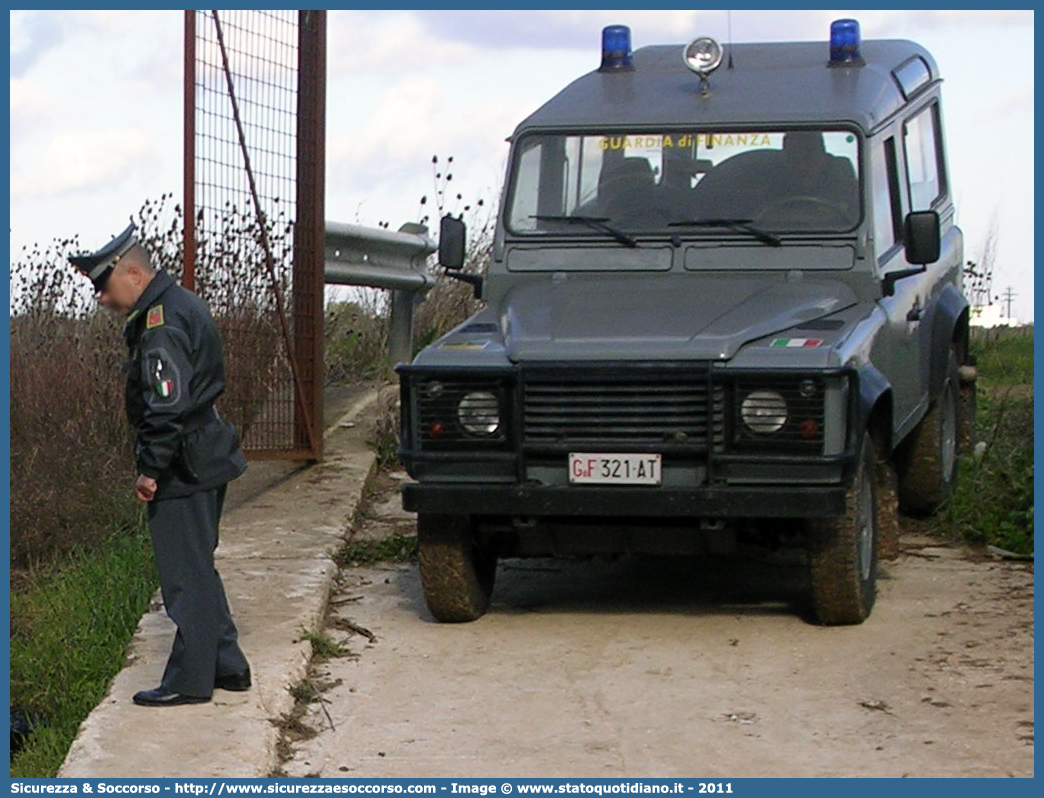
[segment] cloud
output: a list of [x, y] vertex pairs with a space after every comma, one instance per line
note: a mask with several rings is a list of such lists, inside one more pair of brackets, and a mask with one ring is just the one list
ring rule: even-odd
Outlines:
[[52, 115], [54, 99], [48, 86], [31, 78], [11, 78], [10, 85], [10, 125], [12, 140], [22, 134], [33, 131], [37, 136], [41, 123], [49, 119]]
[[438, 41], [416, 12], [394, 11], [331, 11], [328, 15], [328, 72], [331, 80], [344, 76], [355, 75], [372, 78], [376, 72], [378, 77], [401, 73], [423, 76], [433, 65], [456, 64], [476, 59], [480, 56], [479, 48], [470, 43], [459, 41]]
[[[1013, 91], [1001, 94], [997, 97], [995, 102], [992, 106], [984, 107], [983, 113], [986, 117], [1009, 122], [1011, 117], [1021, 115], [1028, 116], [1031, 129], [1033, 124], [1034, 98], [1033, 86], [1024, 86]], [[1032, 149], [1029, 154], [1032, 156]]]
[[142, 37], [177, 24], [179, 33], [183, 11], [131, 10], [71, 10], [66, 13], [72, 21], [77, 29], [94, 38], [116, 41], [125, 41], [127, 36]]
[[[491, 95], [488, 91], [464, 94], [457, 89], [459, 81], [403, 78], [383, 84], [381, 91], [356, 99], [351, 109], [333, 108], [329, 111], [327, 181], [328, 218], [372, 224], [385, 219], [397, 224], [425, 213], [436, 215], [435, 172], [454, 174], [445, 187], [446, 208], [458, 210], [482, 197], [487, 204], [495, 202], [507, 149], [502, 137], [520, 116], [517, 97]], [[432, 155], [439, 156], [438, 169], [432, 169]], [[428, 205], [419, 206], [420, 196], [428, 196]], [[447, 166], [448, 156], [454, 156], [454, 165]], [[357, 103], [368, 109], [360, 114]], [[458, 203], [457, 192], [464, 196]]]
[[[806, 11], [778, 10], [738, 11], [731, 11], [731, 33], [734, 42], [775, 41], [824, 41], [828, 39], [830, 22], [842, 18], [854, 18], [859, 21], [864, 39], [899, 38], [917, 40], [924, 35], [948, 32], [966, 34], [969, 30], [989, 26], [1033, 26], [1033, 11], [893, 10], [813, 10]], [[730, 15], [725, 11], [703, 11], [695, 14], [695, 25], [672, 32], [660, 25], [653, 28], [654, 33], [663, 37], [657, 40], [643, 37], [642, 41], [661, 43], [686, 40], [696, 35], [709, 35], [727, 42]], [[651, 21], [657, 21], [661, 12], [638, 12], [649, 14]], [[639, 28], [636, 22], [632, 27], [637, 41]]]
[[31, 12], [12, 12], [10, 36], [11, 40], [10, 73], [12, 78], [21, 78], [46, 54], [63, 44], [65, 37], [64, 23], [66, 18], [61, 12], [46, 11], [35, 11]]
[[136, 12], [141, 14], [136, 35], [142, 36], [145, 46], [135, 50], [134, 58], [126, 60], [123, 75], [140, 89], [160, 97], [180, 97], [184, 74], [184, 41], [182, 12], [163, 11], [159, 12]]
[[515, 10], [491, 11], [453, 10], [418, 10], [410, 12], [330, 12], [330, 41], [342, 38], [351, 44], [332, 54], [331, 67], [338, 72], [343, 68], [366, 69], [370, 63], [401, 64], [404, 69], [417, 69], [418, 64], [440, 64], [462, 59], [497, 58], [499, 53], [521, 50], [566, 50], [599, 52], [601, 28], [610, 24], [627, 24], [631, 29], [634, 48], [648, 44], [681, 43], [700, 35], [709, 35], [726, 42], [731, 31], [733, 41], [827, 40], [831, 20], [852, 15], [861, 21], [866, 38], [916, 38], [918, 31], [931, 32], [990, 25], [1033, 25], [1032, 11], [798, 11], [780, 10], [738, 11], [713, 10]]
[[[446, 63], [464, 58], [489, 58], [507, 50], [599, 50], [601, 28], [612, 23], [631, 26], [634, 46], [685, 42], [701, 34], [727, 40], [730, 13], [722, 10], [419, 10], [413, 11], [331, 11], [329, 17], [331, 74], [339, 74], [344, 70], [365, 70], [377, 63], [392, 69], [424, 70], [424, 65]], [[985, 25], [1033, 25], [1033, 11], [951, 11], [947, 10], [891, 11], [811, 11], [761, 10], [731, 12], [733, 41], [827, 40], [831, 20], [852, 15], [863, 23], [863, 36], [916, 38], [917, 30], [967, 29]]]
[[953, 10], [930, 9], [892, 12], [903, 25], [914, 30], [922, 29], [934, 31], [943, 31], [960, 28], [978, 28], [986, 26], [1033, 26], [1033, 10]]
[[646, 43], [689, 40], [696, 35], [696, 23], [704, 12], [680, 11], [549, 11], [539, 10], [479, 11], [420, 11], [330, 11], [328, 18], [328, 60], [331, 79], [352, 74], [371, 75], [378, 64], [381, 75], [404, 73], [427, 74], [434, 68], [472, 63], [482, 65], [520, 51], [574, 50], [592, 53], [592, 60], [596, 60], [599, 52], [601, 30], [605, 25], [619, 23], [632, 25], [635, 47]]
[[448, 87], [430, 78], [404, 80], [389, 85], [373, 108], [358, 127], [350, 131], [340, 131], [332, 127], [328, 132], [329, 171], [348, 176], [358, 186], [373, 186], [405, 173], [427, 172], [425, 166], [434, 154], [453, 155], [444, 148], [451, 147], [461, 153], [487, 141], [491, 127], [489, 120], [503, 112], [502, 106], [495, 100], [464, 109], [447, 101]]
[[567, 49], [583, 47], [584, 38], [598, 35], [601, 27], [594, 19], [593, 14], [605, 12], [595, 12], [522, 10], [506, 11], [435, 11], [416, 11], [419, 18], [437, 41], [457, 41], [492, 50], [521, 48], [530, 49]]
[[137, 169], [143, 168], [145, 159], [150, 152], [148, 137], [141, 130], [129, 128], [112, 128], [98, 131], [72, 131], [59, 133], [44, 145], [41, 152], [27, 163], [12, 164], [11, 191], [12, 204], [23, 197], [28, 199], [53, 196], [121, 183]]
[[179, 46], [181, 41], [180, 28], [181, 12], [72, 10], [68, 11], [16, 11], [11, 14], [11, 41], [10, 72], [12, 78], [22, 78], [48, 54], [57, 51], [66, 51], [80, 43], [99, 52], [118, 45], [121, 55], [136, 49], [135, 42], [147, 42], [147, 52], [155, 59], [156, 53], [155, 43], [169, 37], [173, 23], [177, 29], [176, 40]]
[[631, 27], [635, 45], [689, 40], [697, 35], [696, 24], [706, 14], [725, 14], [721, 12], [614, 10], [520, 10], [498, 11], [432, 11], [413, 12], [437, 42], [462, 42], [478, 48], [509, 49], [563, 49], [599, 51], [602, 27], [612, 24], [625, 24]]

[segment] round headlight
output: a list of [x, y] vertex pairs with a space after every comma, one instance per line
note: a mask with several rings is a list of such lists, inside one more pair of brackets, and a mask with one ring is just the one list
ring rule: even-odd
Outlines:
[[702, 37], [694, 40], [685, 47], [683, 53], [683, 60], [690, 70], [704, 78], [718, 68], [722, 60], [723, 54], [723, 49], [717, 41], [709, 37]]
[[458, 406], [458, 419], [462, 427], [469, 433], [476, 435], [492, 435], [499, 429], [500, 423], [499, 403], [497, 397], [492, 393], [485, 391], [467, 393], [461, 400]]
[[745, 397], [741, 405], [740, 414], [743, 421], [750, 430], [756, 433], [773, 433], [779, 431], [786, 424], [788, 415], [786, 402], [783, 396], [776, 391], [753, 391]]

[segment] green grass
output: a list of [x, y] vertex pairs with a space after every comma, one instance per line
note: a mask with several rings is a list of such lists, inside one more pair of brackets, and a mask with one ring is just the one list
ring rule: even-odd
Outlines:
[[378, 468], [384, 470], [398, 463], [399, 431], [399, 413], [394, 396], [384, 394], [378, 401], [372, 430], [366, 442], [368, 447], [373, 451], [376, 457]]
[[344, 657], [350, 654], [350, 651], [324, 632], [314, 632], [303, 629], [301, 639], [310, 642], [313, 660], [320, 662], [325, 662], [331, 659]]
[[397, 433], [385, 430], [367, 440], [366, 444], [373, 452], [376, 458], [378, 469], [387, 469], [398, 462], [398, 452], [399, 442]]
[[1033, 338], [1023, 330], [989, 331], [988, 336], [973, 338], [972, 351], [978, 360], [979, 376], [975, 442], [986, 447], [980, 459], [971, 452], [965, 452], [960, 459], [958, 483], [953, 499], [932, 521], [932, 530], [940, 534], [954, 534], [974, 545], [992, 545], [1021, 554], [1033, 553], [1034, 498], [1033, 494], [1034, 468], [1033, 445]]
[[977, 357], [981, 388], [988, 390], [996, 388], [1014, 386], [1032, 386], [1034, 370], [1033, 361], [1034, 348], [1033, 327], [1009, 329], [1001, 328], [978, 332], [972, 335], [971, 348], [972, 354]]
[[116, 534], [96, 548], [75, 550], [65, 559], [34, 571], [11, 595], [12, 632], [11, 647], [11, 702], [42, 720], [42, 725], [31, 735], [24, 748], [11, 760], [12, 777], [53, 777], [58, 770], [81, 723], [104, 696], [109, 683], [122, 667], [127, 646], [157, 584], [150, 541], [143, 517], [135, 528]]
[[339, 567], [369, 564], [380, 562], [415, 562], [417, 558], [417, 539], [415, 534], [396, 534], [380, 540], [351, 540], [333, 557]]

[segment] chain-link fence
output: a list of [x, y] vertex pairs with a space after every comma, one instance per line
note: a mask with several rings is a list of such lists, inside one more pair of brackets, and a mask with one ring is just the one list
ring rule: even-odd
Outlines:
[[219, 407], [241, 430], [245, 449], [253, 456], [316, 458], [321, 456], [322, 387], [324, 119], [325, 91], [325, 11], [187, 11], [185, 18], [185, 238], [183, 284], [199, 293], [208, 303], [223, 333], [228, 389]]

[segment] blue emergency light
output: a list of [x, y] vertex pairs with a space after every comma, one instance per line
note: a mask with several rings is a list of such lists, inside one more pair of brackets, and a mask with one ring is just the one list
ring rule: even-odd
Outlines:
[[603, 28], [602, 35], [602, 59], [599, 72], [631, 71], [634, 69], [633, 65], [631, 45], [631, 32], [629, 27], [624, 25], [610, 25]]
[[858, 21], [854, 19], [840, 19], [831, 23], [830, 34], [830, 65], [861, 65], [863, 61], [859, 51], [860, 43], [860, 30]]

